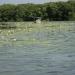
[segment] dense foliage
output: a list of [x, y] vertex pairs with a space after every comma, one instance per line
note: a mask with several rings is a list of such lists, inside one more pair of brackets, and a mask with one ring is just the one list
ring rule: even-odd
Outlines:
[[63, 21], [67, 20], [67, 21], [71, 20], [75, 20], [75, 1], [69, 1], [67, 2], [53, 2], [42, 4], [17, 4], [19, 5], [6, 4], [0, 5], [0, 22], [5, 21], [5, 22], [9, 21], [13, 21], [11, 22], [16, 21], [31, 21], [35, 20], [35, 17], [41, 17], [43, 21], [44, 20], [59, 21]]

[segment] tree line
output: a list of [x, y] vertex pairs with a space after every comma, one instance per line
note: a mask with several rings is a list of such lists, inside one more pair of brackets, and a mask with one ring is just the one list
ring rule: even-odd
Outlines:
[[6, 4], [0, 5], [0, 22], [5, 22], [10, 21], [11, 22], [18, 21], [16, 22], [21, 21], [34, 21], [35, 19], [35, 17], [41, 17], [42, 20], [55, 21], [74, 21], [75, 19], [75, 1], [69, 1], [67, 2], [53, 2], [41, 4], [29, 4], [31, 3], [25, 4], [19, 4], [15, 5], [11, 4]]

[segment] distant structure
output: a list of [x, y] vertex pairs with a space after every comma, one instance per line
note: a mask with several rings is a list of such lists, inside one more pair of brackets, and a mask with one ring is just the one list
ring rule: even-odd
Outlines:
[[41, 23], [41, 18], [39, 17], [36, 18], [36, 23]]
[[41, 23], [42, 19], [42, 17], [38, 17], [30, 16], [30, 18], [32, 18], [35, 24], [36, 23]]

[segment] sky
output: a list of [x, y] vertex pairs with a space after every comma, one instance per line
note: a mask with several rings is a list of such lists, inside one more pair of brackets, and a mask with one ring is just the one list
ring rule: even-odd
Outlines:
[[0, 4], [18, 4], [31, 3], [36, 3], [37, 4], [50, 2], [61, 1], [69, 1], [67, 0], [0, 0]]

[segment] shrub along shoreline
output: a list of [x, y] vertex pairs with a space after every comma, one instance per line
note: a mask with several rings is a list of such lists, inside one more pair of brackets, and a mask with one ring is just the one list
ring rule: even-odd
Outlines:
[[36, 19], [36, 17], [41, 17], [41, 20], [54, 21], [75, 21], [75, 1], [70, 1], [66, 2], [53, 2], [41, 4], [28, 4], [30, 3], [26, 4], [16, 4], [18, 5], [10, 4], [6, 4], [0, 5], [0, 22], [16, 22], [31, 21], [35, 21]]

